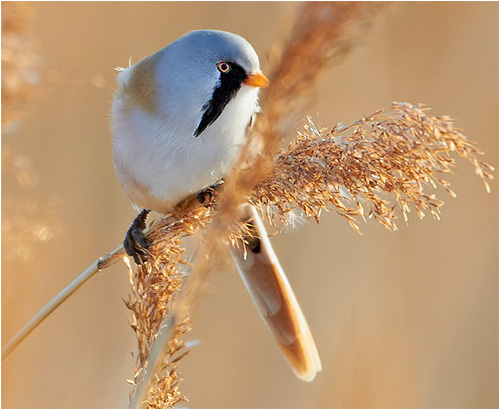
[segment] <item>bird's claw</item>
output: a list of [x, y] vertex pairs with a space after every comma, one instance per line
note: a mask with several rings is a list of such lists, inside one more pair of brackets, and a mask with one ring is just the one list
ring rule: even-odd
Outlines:
[[145, 250], [151, 246], [153, 242], [147, 239], [142, 231], [146, 228], [146, 221], [149, 214], [150, 210], [143, 209], [136, 217], [128, 230], [123, 244], [126, 252], [129, 256], [132, 256], [136, 264], [141, 264], [143, 258], [146, 254]]
[[209, 187], [204, 190], [199, 192], [197, 196], [197, 198], [198, 202], [206, 207], [210, 206], [215, 200], [218, 193], [221, 189], [223, 184], [223, 180], [221, 180], [221, 182]]

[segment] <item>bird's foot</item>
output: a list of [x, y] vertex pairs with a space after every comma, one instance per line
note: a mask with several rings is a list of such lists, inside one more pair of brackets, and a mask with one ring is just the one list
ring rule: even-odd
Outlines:
[[223, 180], [220, 183], [213, 185], [198, 193], [197, 198], [198, 202], [206, 207], [212, 205], [215, 200], [218, 193], [220, 191], [223, 184]]
[[143, 209], [134, 220], [127, 232], [125, 239], [123, 243], [126, 253], [134, 258], [135, 263], [139, 265], [142, 263], [142, 259], [146, 254], [145, 249], [149, 248], [153, 243], [145, 237], [143, 231], [146, 227], [146, 221], [148, 216], [151, 211], [146, 209]]

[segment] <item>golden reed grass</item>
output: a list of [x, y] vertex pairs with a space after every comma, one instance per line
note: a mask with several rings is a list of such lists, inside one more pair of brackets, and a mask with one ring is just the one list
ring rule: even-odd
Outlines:
[[[286, 150], [279, 151], [280, 140], [290, 135], [295, 118], [303, 114], [306, 100], [320, 76], [334, 59], [342, 58], [351, 49], [360, 25], [366, 26], [379, 6], [365, 3], [336, 2], [332, 3], [308, 3], [302, 6], [291, 39], [274, 62], [270, 86], [262, 101], [262, 111], [233, 171], [226, 177], [222, 192], [217, 195], [216, 204], [200, 205], [193, 197], [180, 204], [176, 212], [152, 224], [148, 236], [155, 243], [147, 252], [145, 264], [133, 268], [134, 288], [126, 305], [134, 311], [133, 329], [136, 333], [139, 345], [134, 385], [142, 385], [141, 399], [134, 402], [149, 408], [169, 407], [187, 398], [179, 394], [176, 366], [186, 346], [178, 338], [189, 329], [189, 319], [203, 284], [209, 274], [219, 269], [229, 241], [237, 245], [251, 234], [240, 218], [242, 205], [249, 203], [257, 207], [270, 223], [290, 224], [298, 214], [318, 221], [322, 210], [332, 208], [348, 220], [352, 227], [359, 232], [358, 221], [373, 219], [392, 230], [396, 229], [397, 209], [406, 221], [412, 205], [421, 218], [427, 210], [437, 219], [442, 201], [426, 190], [442, 186], [452, 195], [449, 185], [442, 177], [455, 166], [450, 154], [455, 153], [472, 163], [488, 189], [491, 167], [476, 158], [480, 153], [453, 125], [449, 118], [431, 116], [424, 107], [403, 103], [394, 103], [346, 127], [338, 125], [330, 131], [318, 130], [311, 121]], [[160, 358], [162, 371], [144, 380], [145, 366], [150, 366], [148, 355], [158, 331], [167, 323], [173, 335]], [[201, 239], [201, 245], [188, 277], [182, 280], [187, 266], [183, 256], [182, 237], [193, 235]]]
[[[232, 173], [227, 176], [222, 193], [218, 195], [216, 208], [199, 206], [193, 201], [187, 201], [173, 217], [167, 217], [166, 226], [161, 223], [151, 229], [151, 235], [161, 237], [167, 236], [171, 241], [177, 242], [181, 236], [197, 234], [201, 236], [202, 243], [190, 275], [172, 309], [159, 314], [151, 312], [152, 316], [164, 318], [159, 322], [164, 323], [172, 316], [184, 319], [190, 312], [202, 285], [209, 273], [217, 269], [225, 255], [226, 239], [234, 243], [241, 241], [248, 232], [240, 220], [240, 206], [248, 202], [254, 186], [273, 171], [273, 154], [278, 150], [281, 136], [290, 131], [284, 125], [287, 119], [293, 118], [301, 113], [299, 106], [291, 108], [290, 101], [302, 101], [334, 55], [335, 50], [347, 51], [347, 46], [354, 33], [354, 24], [367, 17], [372, 6], [366, 4], [360, 5], [339, 2], [335, 3], [310, 3], [302, 7], [300, 21], [293, 30], [294, 35], [282, 51], [279, 58], [275, 58], [271, 84], [263, 101], [263, 113], [258, 120], [256, 129], [251, 134]], [[176, 269], [179, 253], [178, 247], [172, 259], [163, 247], [154, 247], [147, 252], [146, 263], [156, 267], [155, 259], [162, 258], [157, 252], [167, 255], [164, 260]], [[159, 391], [158, 383], [178, 386], [169, 374], [160, 374], [143, 381], [142, 390]], [[149, 334], [149, 329], [134, 328], [138, 336], [139, 352], [152, 348], [150, 342], [144, 350], [144, 335]], [[145, 371], [139, 362], [136, 372], [135, 384], [141, 382], [141, 376]], [[156, 400], [141, 390], [140, 397], [148, 397], [147, 406]], [[308, 63], [314, 62], [315, 70], [303, 70]], [[172, 359], [168, 354], [161, 358], [166, 364]], [[134, 310], [135, 323], [145, 322], [138, 319]], [[134, 276], [141, 275], [136, 272], [144, 268], [136, 267]], [[210, 222], [209, 227], [203, 231], [199, 230]], [[161, 276], [161, 272], [149, 273], [155, 276]], [[134, 297], [128, 302], [129, 306], [135, 302]], [[152, 292], [149, 296], [156, 298], [156, 294]], [[175, 294], [179, 290], [170, 288]], [[147, 304], [155, 305], [154, 300]]]
[[337, 126], [330, 131], [318, 130], [311, 121], [287, 149], [275, 158], [273, 172], [256, 187], [250, 202], [264, 209], [264, 214], [271, 223], [289, 223], [291, 214], [299, 210], [308, 218], [314, 217], [318, 222], [322, 210], [332, 206], [359, 232], [356, 217], [364, 220], [373, 218], [390, 230], [396, 230], [397, 209], [406, 223], [411, 204], [421, 219], [427, 210], [437, 220], [443, 202], [433, 194], [427, 194], [426, 189], [442, 186], [452, 197], [456, 196], [442, 176], [453, 171], [455, 160], [449, 155], [454, 152], [472, 164], [489, 192], [488, 180], [493, 178], [491, 166], [478, 160], [477, 156], [483, 154], [456, 129], [449, 118], [432, 116], [421, 106], [395, 102], [388, 107], [381, 109], [347, 127]]
[[[150, 224], [147, 235], [153, 244], [146, 252], [143, 265], [130, 265], [131, 293], [124, 303], [132, 312], [131, 326], [136, 335], [138, 346], [135, 356], [135, 372], [132, 378], [131, 407], [170, 408], [187, 400], [179, 391], [178, 362], [190, 351], [183, 337], [189, 328], [200, 290], [208, 275], [218, 270], [227, 256], [226, 244], [239, 245], [253, 234], [240, 219], [241, 206], [250, 203], [272, 224], [292, 224], [297, 215], [319, 220], [322, 210], [335, 209], [359, 233], [359, 222], [374, 219], [388, 229], [395, 230], [398, 214], [407, 222], [412, 207], [421, 218], [427, 211], [437, 219], [443, 202], [433, 193], [427, 192], [440, 186], [454, 196], [443, 176], [455, 167], [454, 153], [471, 163], [489, 191], [492, 167], [477, 158], [482, 153], [456, 129], [449, 118], [430, 115], [425, 107], [403, 103], [394, 103], [346, 127], [338, 125], [331, 130], [319, 129], [309, 120], [295, 140], [284, 150], [280, 147], [281, 141], [293, 135], [297, 119], [304, 115], [310, 95], [322, 73], [351, 50], [360, 30], [373, 20], [380, 5], [360, 2], [308, 2], [301, 6], [291, 37], [283, 47], [271, 55], [271, 85], [262, 98], [262, 112], [233, 170], [225, 179], [224, 187], [213, 202], [202, 205], [193, 196], [180, 203], [174, 212]], [[124, 255], [123, 246], [95, 262], [30, 321], [2, 350], [2, 360], [43, 320], [78, 288], [99, 271], [111, 265]], [[185, 262], [183, 238], [193, 235], [202, 242], [192, 265]]]

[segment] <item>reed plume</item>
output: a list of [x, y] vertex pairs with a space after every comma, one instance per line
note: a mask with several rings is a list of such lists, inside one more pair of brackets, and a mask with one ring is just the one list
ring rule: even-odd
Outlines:
[[436, 117], [427, 113], [428, 109], [421, 106], [394, 102], [389, 107], [381, 109], [346, 127], [338, 125], [328, 132], [324, 129], [318, 130], [311, 120], [289, 147], [275, 158], [273, 172], [257, 186], [251, 202], [264, 209], [263, 213], [271, 223], [289, 223], [292, 213], [298, 210], [308, 218], [313, 217], [318, 223], [321, 211], [333, 206], [340, 215], [346, 218], [354, 229], [360, 233], [357, 221], [372, 218], [390, 230], [396, 230], [397, 209], [407, 223], [411, 204], [422, 219], [427, 211], [437, 220], [443, 202], [433, 194], [427, 194], [426, 189], [442, 186], [452, 197], [456, 196], [443, 176], [455, 169], [455, 159], [450, 156], [453, 152], [473, 164], [476, 174], [483, 180], [486, 190], [490, 192], [488, 180], [493, 179], [491, 166], [478, 160], [478, 156], [483, 154], [456, 129], [448, 116]]
[[[311, 91], [326, 68], [350, 51], [361, 25], [366, 27], [378, 5], [336, 2], [332, 3], [308, 3], [302, 6], [292, 37], [273, 64], [270, 86], [262, 101], [263, 110], [233, 170], [225, 179], [222, 191], [217, 195], [216, 204], [201, 205], [193, 198], [186, 200], [174, 213], [152, 224], [148, 236], [156, 244], [147, 251], [145, 266], [133, 281], [141, 286], [141, 294], [152, 300], [136, 304], [141, 297], [135, 288], [127, 304], [136, 316], [133, 326], [139, 341], [139, 356], [134, 383], [140, 386], [142, 400], [135, 399], [136, 404], [144, 403], [148, 406], [172, 403], [159, 398], [169, 394], [163, 388], [176, 387], [171, 397], [178, 397], [178, 381], [172, 357], [172, 340], [166, 347], [167, 354], [160, 359], [166, 372], [141, 378], [148, 364], [148, 351], [163, 323], [175, 339], [189, 327], [185, 320], [192, 312], [201, 289], [209, 274], [218, 270], [222, 259], [226, 257], [226, 246], [229, 242], [237, 246], [250, 237], [251, 233], [240, 219], [241, 206], [250, 203], [258, 208], [269, 222], [275, 224], [290, 224], [298, 213], [318, 221], [323, 210], [334, 209], [359, 232], [359, 220], [375, 220], [391, 230], [396, 229], [397, 209], [406, 221], [412, 205], [421, 218], [428, 210], [437, 219], [443, 202], [427, 190], [442, 186], [453, 196], [453, 192], [441, 175], [451, 172], [454, 166], [453, 152], [472, 163], [488, 189], [487, 180], [492, 178], [490, 166], [478, 160], [479, 151], [453, 125], [449, 118], [431, 116], [424, 107], [405, 103], [394, 103], [346, 127], [337, 124], [331, 131], [319, 130], [310, 120], [286, 150], [280, 150], [280, 140], [290, 137], [295, 119], [302, 114]], [[183, 257], [182, 236], [201, 237], [201, 247], [181, 290], [179, 286], [187, 265]], [[156, 290], [165, 288], [172, 293], [166, 296]], [[169, 277], [176, 285], [168, 285]]]
[[353, 49], [361, 36], [371, 25], [380, 11], [384, 8], [383, 3], [377, 2], [305, 2], [297, 9], [297, 18], [290, 32], [290, 37], [284, 41], [284, 45], [276, 44], [269, 56], [270, 86], [266, 91], [262, 103], [262, 113], [256, 125], [260, 132], [264, 134], [272, 132], [279, 138], [292, 137], [305, 114], [316, 85], [323, 74], [334, 65], [340, 63]]
[[[257, 207], [269, 222], [275, 224], [293, 224], [295, 216], [299, 214], [319, 222], [322, 210], [334, 209], [349, 222], [352, 228], [359, 232], [359, 220], [374, 220], [390, 230], [397, 230], [398, 209], [405, 223], [412, 206], [421, 219], [427, 211], [438, 220], [443, 201], [436, 194], [427, 192], [441, 186], [454, 198], [454, 193], [443, 176], [456, 168], [453, 153], [471, 163], [488, 191], [493, 168], [477, 158], [483, 154], [457, 130], [449, 118], [430, 115], [422, 106], [393, 102], [389, 107], [381, 109], [346, 127], [336, 126], [330, 131], [320, 130], [310, 121], [289, 147], [273, 157], [269, 174], [263, 179], [254, 179], [252, 174], [255, 169], [260, 177], [261, 168], [253, 165], [243, 166], [237, 174], [230, 174], [224, 190], [217, 198], [217, 205], [204, 206], [194, 200], [186, 201], [177, 213], [155, 222], [147, 236], [156, 242], [147, 252], [146, 263], [138, 267], [141, 286], [141, 294], [154, 300], [162, 314], [150, 316], [151, 301], [132, 309], [139, 319], [150, 326], [141, 332], [135, 321], [133, 325], [141, 347], [136, 378], [140, 380], [155, 333], [168, 317], [184, 318], [176, 325], [174, 344], [189, 326], [184, 320], [192, 307], [208, 274], [218, 269], [227, 243], [240, 244], [252, 234], [239, 218], [239, 205], [247, 202]], [[179, 289], [186, 263], [182, 258], [183, 252], [180, 237], [199, 234], [203, 240], [199, 256], [191, 268], [191, 273], [175, 302], [171, 295], [165, 295], [157, 290], [164, 289], [175, 294]], [[177, 373], [169, 371], [166, 376], [155, 378], [149, 389], [148, 405], [159, 398], [158, 393], [167, 394], [159, 385], [174, 386], [177, 395]], [[169, 365], [172, 355], [172, 347], [168, 345], [165, 366]], [[242, 192], [240, 185], [251, 190]], [[232, 178], [239, 182], [230, 184]], [[126, 304], [130, 307], [134, 304], [130, 301]]]
[[[195, 197], [188, 198], [176, 208], [175, 212], [151, 223], [147, 235], [153, 244], [146, 252], [142, 265], [130, 265], [131, 292], [125, 303], [132, 313], [131, 326], [137, 338], [138, 346], [135, 356], [135, 373], [129, 382], [134, 386], [130, 395], [132, 407], [169, 408], [188, 400], [179, 391], [178, 363], [189, 351], [189, 344], [184, 341], [202, 286], [209, 274], [217, 271], [227, 256], [226, 244], [238, 246], [252, 236], [252, 232], [240, 219], [240, 206], [249, 203], [257, 207], [270, 224], [293, 224], [297, 215], [319, 221], [323, 210], [333, 210], [346, 219], [358, 233], [360, 221], [374, 220], [391, 230], [397, 229], [398, 215], [406, 224], [412, 208], [420, 218], [427, 213], [438, 219], [443, 202], [433, 190], [442, 187], [450, 196], [454, 194], [444, 176], [455, 169], [455, 157], [460, 157], [471, 163], [489, 191], [492, 167], [478, 159], [482, 153], [455, 128], [449, 117], [432, 116], [424, 106], [396, 102], [346, 127], [338, 125], [329, 130], [318, 128], [310, 119], [287, 149], [281, 149], [282, 140], [293, 139], [297, 120], [304, 116], [313, 90], [324, 72], [351, 52], [360, 34], [373, 20], [381, 5], [361, 2], [309, 2], [301, 5], [297, 21], [285, 45], [274, 49], [270, 59], [271, 85], [262, 98], [262, 110], [234, 169], [225, 179], [224, 185], [215, 202], [200, 204]], [[4, 80], [11, 63], [15, 72], [26, 73], [20, 80], [33, 80], [29, 73], [14, 65], [36, 60], [16, 59], [12, 58], [3, 61], [2, 84], [2, 125], [17, 119], [18, 111], [3, 111], [16, 106], [17, 102], [8, 98], [28, 97], [30, 91], [17, 79]], [[195, 236], [202, 241], [193, 265], [186, 262], [183, 237]], [[122, 246], [87, 269], [91, 275], [115, 262], [124, 252]], [[3, 147], [2, 156], [4, 165], [16, 167], [20, 159]], [[18, 17], [3, 22], [3, 40], [11, 41], [4, 33], [10, 27], [18, 29]], [[32, 177], [22, 166], [15, 176], [28, 185]], [[18, 39], [9, 43], [13, 47], [25, 46]], [[2, 7], [3, 18], [9, 17], [5, 3]], [[40, 237], [47, 237], [45, 231], [39, 231]], [[66, 298], [76, 289], [77, 285], [68, 292]]]
[[[183, 282], [188, 265], [184, 258], [184, 249], [182, 243], [182, 237], [195, 232], [209, 219], [209, 209], [203, 206], [184, 208], [179, 204], [177, 214], [167, 216], [155, 225], [148, 236], [153, 243], [146, 251], [143, 263], [139, 265], [128, 263], [132, 290], [125, 304], [134, 313], [131, 326], [136, 335], [138, 346], [135, 362], [136, 370], [133, 379], [128, 381], [135, 387], [130, 394], [130, 401], [133, 402], [137, 386], [144, 377], [149, 364], [151, 350], [159, 332], [170, 317], [175, 297]], [[180, 337], [190, 329], [189, 315], [185, 315], [183, 319], [173, 325], [173, 329], [157, 365], [157, 373], [153, 375], [155, 381], [148, 392], [142, 391], [142, 401], [146, 408], [170, 408], [187, 399], [181, 395], [178, 389], [179, 382], [176, 367], [177, 362], [187, 353], [186, 344]]]

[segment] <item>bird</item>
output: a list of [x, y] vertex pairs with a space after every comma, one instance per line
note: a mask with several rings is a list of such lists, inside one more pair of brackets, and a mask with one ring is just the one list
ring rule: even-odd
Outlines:
[[[131, 203], [139, 213], [127, 233], [124, 243], [125, 250], [137, 263], [141, 263], [141, 255], [152, 243], [144, 236], [148, 214], [152, 211], [162, 214], [171, 213], [177, 204], [187, 197], [205, 192], [211, 187], [217, 187], [235, 163], [239, 152], [247, 138], [248, 130], [259, 108], [258, 101], [259, 89], [269, 86], [269, 80], [261, 71], [258, 55], [248, 41], [239, 35], [220, 30], [194, 30], [185, 34], [162, 49], [120, 71], [117, 77], [118, 87], [113, 98], [111, 110], [111, 126], [113, 138], [113, 157], [116, 174]], [[246, 211], [249, 224], [255, 233], [255, 238], [249, 240], [245, 250], [230, 246], [230, 253], [258, 311], [271, 332], [295, 374], [303, 380], [311, 381], [322, 368], [315, 344], [305, 318], [269, 240], [267, 232], [258, 212], [253, 206], [247, 205]]]

